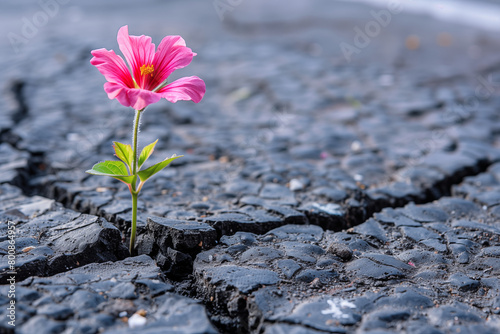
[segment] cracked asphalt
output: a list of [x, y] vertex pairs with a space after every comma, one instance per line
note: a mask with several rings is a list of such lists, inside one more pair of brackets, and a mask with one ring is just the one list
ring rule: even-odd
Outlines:
[[[142, 1], [30, 1], [23, 4], [7, 0], [0, 5], [0, 80], [2, 87], [0, 98], [0, 293], [1, 333], [78, 333], [263, 333], [267, 334], [370, 333], [500, 333], [500, 136], [500, 65], [498, 32], [461, 21], [455, 22], [417, 13], [403, 3], [371, 5], [357, 2], [308, 1]], [[197, 75], [206, 81], [207, 92], [201, 104], [160, 102], [147, 108], [141, 123], [140, 145], [159, 139], [153, 159], [160, 160], [174, 153], [185, 155], [144, 186], [139, 199], [138, 256], [130, 257], [126, 248], [131, 216], [131, 204], [127, 187], [114, 180], [84, 174], [94, 163], [112, 157], [112, 141], [130, 142], [134, 112], [108, 99], [102, 88], [104, 79], [90, 63], [90, 50], [103, 47], [117, 50], [116, 31], [127, 23], [132, 34], [152, 36], [157, 45], [163, 36], [180, 34], [198, 56], [175, 76]], [[16, 327], [9, 324], [9, 228], [16, 229]]]

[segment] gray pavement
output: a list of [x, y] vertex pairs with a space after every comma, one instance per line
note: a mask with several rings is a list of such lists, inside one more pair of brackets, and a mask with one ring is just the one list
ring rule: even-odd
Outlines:
[[[0, 228], [1, 284], [8, 283], [8, 226], [15, 224], [19, 234], [17, 253], [18, 333], [31, 333], [34, 327], [45, 333], [134, 332], [137, 322], [145, 333], [247, 333], [496, 333], [500, 331], [498, 188], [500, 83], [499, 32], [468, 21], [438, 20], [429, 12], [418, 11], [401, 1], [398, 6], [337, 1], [165, 1], [122, 2], [29, 1], [22, 5], [9, 0], [0, 4], [0, 80], [3, 88], [0, 97]], [[142, 276], [126, 276], [119, 268], [135, 268], [139, 258], [125, 259], [124, 249], [129, 233], [131, 204], [128, 191], [120, 182], [84, 174], [94, 163], [112, 157], [111, 141], [129, 142], [133, 111], [107, 99], [102, 87], [104, 79], [89, 62], [92, 48], [118, 49], [115, 32], [127, 23], [132, 34], [150, 35], [157, 44], [166, 34], [180, 34], [197, 54], [191, 65], [173, 76], [199, 75], [207, 83], [207, 92], [201, 104], [160, 102], [147, 108], [141, 123], [140, 144], [160, 139], [155, 152], [157, 161], [174, 153], [186, 155], [145, 185], [140, 198], [138, 249], [146, 268]], [[7, 285], [2, 285], [1, 305], [8, 304]], [[0, 331], [13, 332], [13, 328], [2, 320]], [[192, 314], [180, 311], [185, 304], [194, 309]]]

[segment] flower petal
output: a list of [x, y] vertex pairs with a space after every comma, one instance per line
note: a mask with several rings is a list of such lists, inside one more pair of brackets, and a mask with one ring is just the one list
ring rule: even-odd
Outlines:
[[145, 108], [149, 105], [157, 102], [162, 98], [161, 94], [146, 90], [142, 89], [134, 89], [129, 91], [128, 95], [132, 105], [131, 106], [136, 110], [141, 110]]
[[205, 84], [203, 80], [196, 76], [187, 77], [181, 78], [169, 84], [163, 88], [158, 91], [164, 98], [173, 103], [177, 102], [179, 100], [191, 100], [196, 103], [200, 102], [204, 95], [206, 90]]
[[185, 67], [190, 64], [193, 58], [196, 54], [190, 48], [186, 47], [186, 44], [183, 38], [179, 36], [166, 36], [162, 40], [154, 57], [153, 64], [155, 71], [152, 79], [147, 88], [152, 90], [165, 81], [171, 73], [178, 69]]
[[105, 77], [108, 81], [120, 84], [124, 86], [130, 87], [134, 87], [133, 81], [130, 73], [125, 63], [121, 57], [115, 54], [113, 50], [109, 51], [103, 48], [91, 51], [91, 53], [94, 57], [91, 59], [90, 63], [96, 67]]
[[120, 103], [126, 107], [132, 107], [136, 110], [141, 110], [145, 108], [149, 105], [157, 102], [161, 99], [162, 95], [157, 93], [142, 89], [130, 88], [124, 87], [118, 84], [109, 82], [104, 84], [104, 88], [110, 99], [116, 98]]
[[104, 84], [104, 89], [107, 94], [109, 99], [114, 99], [116, 98], [123, 106], [127, 107], [131, 106], [127, 93], [128, 90], [131, 89], [115, 83], [108, 82]]
[[129, 36], [128, 31], [128, 26], [123, 26], [118, 33], [117, 39], [120, 49], [131, 68], [134, 79], [139, 87], [144, 88], [144, 80], [146, 76], [142, 76], [140, 68], [144, 65], [151, 65], [155, 54], [155, 45], [151, 41], [151, 37], [143, 35], [139, 36]]

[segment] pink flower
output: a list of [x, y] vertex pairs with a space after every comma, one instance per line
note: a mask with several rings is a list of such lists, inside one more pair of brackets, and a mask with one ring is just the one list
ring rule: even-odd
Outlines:
[[206, 89], [204, 81], [196, 76], [184, 77], [167, 84], [167, 78], [174, 71], [189, 65], [196, 53], [186, 46], [184, 39], [179, 36], [166, 36], [159, 45], [157, 51], [149, 36], [129, 36], [128, 31], [128, 26], [124, 26], [119, 30], [117, 38], [120, 49], [128, 63], [130, 71], [123, 59], [112, 50], [98, 49], [91, 52], [94, 57], [90, 61], [105, 77], [107, 81], [104, 85], [104, 89], [110, 99], [116, 98], [120, 103], [126, 107], [130, 106], [137, 110], [141, 110], [151, 104], [158, 102], [162, 97], [174, 103], [180, 100], [191, 100], [197, 103], [203, 98]]

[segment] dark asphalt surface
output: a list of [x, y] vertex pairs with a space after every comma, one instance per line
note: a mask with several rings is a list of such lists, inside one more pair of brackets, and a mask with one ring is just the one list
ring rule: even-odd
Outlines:
[[[496, 1], [467, 2], [480, 5], [467, 13], [469, 19], [435, 20], [463, 2], [440, 2], [434, 12], [389, 6], [383, 2], [374, 8], [362, 2], [326, 1], [131, 1], [26, 1], [5, 0], [0, 6], [0, 236], [0, 278], [1, 332], [13, 333], [6, 321], [8, 309], [8, 225], [17, 226], [17, 333], [134, 333], [141, 327], [141, 333], [264, 333], [268, 334], [369, 333], [498, 333], [500, 329], [500, 227], [499, 223], [500, 65], [498, 32], [470, 19], [491, 17], [500, 6]], [[191, 65], [173, 76], [198, 75], [207, 82], [207, 94], [201, 104], [161, 102], [145, 110], [139, 143], [159, 140], [155, 155], [158, 160], [173, 153], [186, 155], [145, 186], [140, 196], [139, 257], [127, 258], [125, 246], [130, 224], [130, 200], [128, 191], [116, 181], [84, 174], [95, 162], [112, 157], [111, 142], [129, 142], [133, 112], [108, 99], [102, 89], [104, 79], [89, 63], [92, 48], [117, 49], [116, 32], [127, 23], [132, 34], [149, 34], [157, 45], [164, 35], [180, 34], [197, 54]], [[484, 4], [495, 6], [487, 13], [480, 11]]]

